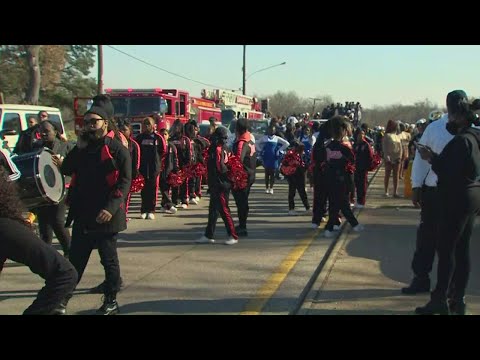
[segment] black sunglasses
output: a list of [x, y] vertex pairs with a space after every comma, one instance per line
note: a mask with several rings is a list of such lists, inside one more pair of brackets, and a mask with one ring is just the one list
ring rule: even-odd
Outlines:
[[96, 119], [98, 118], [91, 118], [89, 119], [84, 119], [84, 124], [86, 125], [91, 124], [95, 124], [99, 121], [105, 119], [100, 118]]

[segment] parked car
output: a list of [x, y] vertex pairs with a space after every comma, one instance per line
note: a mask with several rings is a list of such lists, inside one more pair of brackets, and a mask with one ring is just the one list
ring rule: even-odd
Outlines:
[[10, 104], [0, 104], [0, 131], [4, 131], [3, 147], [7, 147], [11, 150], [13, 150], [18, 140], [19, 134], [28, 128], [28, 119], [31, 117], [37, 118], [39, 122], [38, 113], [41, 111], [46, 111], [49, 116], [49, 120], [55, 123], [60, 130], [62, 134], [65, 134], [65, 129], [60, 109], [51, 107], [30, 105]]

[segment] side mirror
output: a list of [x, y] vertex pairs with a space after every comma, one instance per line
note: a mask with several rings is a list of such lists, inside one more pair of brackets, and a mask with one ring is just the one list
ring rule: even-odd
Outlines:
[[17, 135], [17, 131], [13, 129], [7, 129], [3, 130], [0, 130], [0, 139], [4, 140], [5, 138], [5, 136], [10, 136]]

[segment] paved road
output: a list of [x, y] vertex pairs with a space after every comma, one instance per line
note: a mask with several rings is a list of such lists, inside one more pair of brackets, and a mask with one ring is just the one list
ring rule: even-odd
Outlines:
[[[227, 246], [222, 243], [226, 238], [225, 229], [220, 219], [217, 226], [216, 244], [198, 245], [192, 242], [202, 235], [207, 219], [208, 197], [203, 198], [199, 205], [180, 211], [175, 215], [158, 215], [154, 221], [140, 219], [138, 196], [134, 198], [130, 211], [133, 218], [127, 231], [120, 235], [119, 250], [122, 277], [126, 287], [117, 297], [123, 314], [288, 314], [298, 308], [302, 293], [323, 256], [331, 243], [331, 239], [317, 238], [319, 231], [311, 229], [309, 216], [288, 217], [287, 186], [286, 180], [277, 184], [274, 195], [265, 194], [263, 187], [263, 175], [259, 173], [259, 178], [252, 191], [251, 198], [251, 214], [249, 220], [249, 237], [232, 246]], [[10, 262], [2, 275], [0, 293], [0, 314], [19, 314], [26, 308], [42, 285], [42, 279], [30, 273], [28, 268]], [[86, 294], [87, 289], [100, 283], [104, 276], [98, 255], [95, 251], [68, 309], [70, 314], [90, 314], [101, 305], [101, 295]], [[232, 198], [230, 204], [236, 219], [236, 208]]]

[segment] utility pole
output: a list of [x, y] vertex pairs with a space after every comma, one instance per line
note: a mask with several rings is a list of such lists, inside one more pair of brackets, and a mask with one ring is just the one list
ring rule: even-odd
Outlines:
[[323, 100], [319, 98], [311, 98], [309, 99], [313, 100], [312, 116], [312, 119], [315, 113], [315, 107], [317, 99], [319, 101]]
[[97, 94], [102, 94], [103, 92], [103, 46], [101, 45], [97, 45], [98, 59], [98, 81]]
[[243, 73], [243, 82], [242, 91], [243, 95], [246, 95], [246, 45], [243, 45], [243, 69], [242, 67]]

